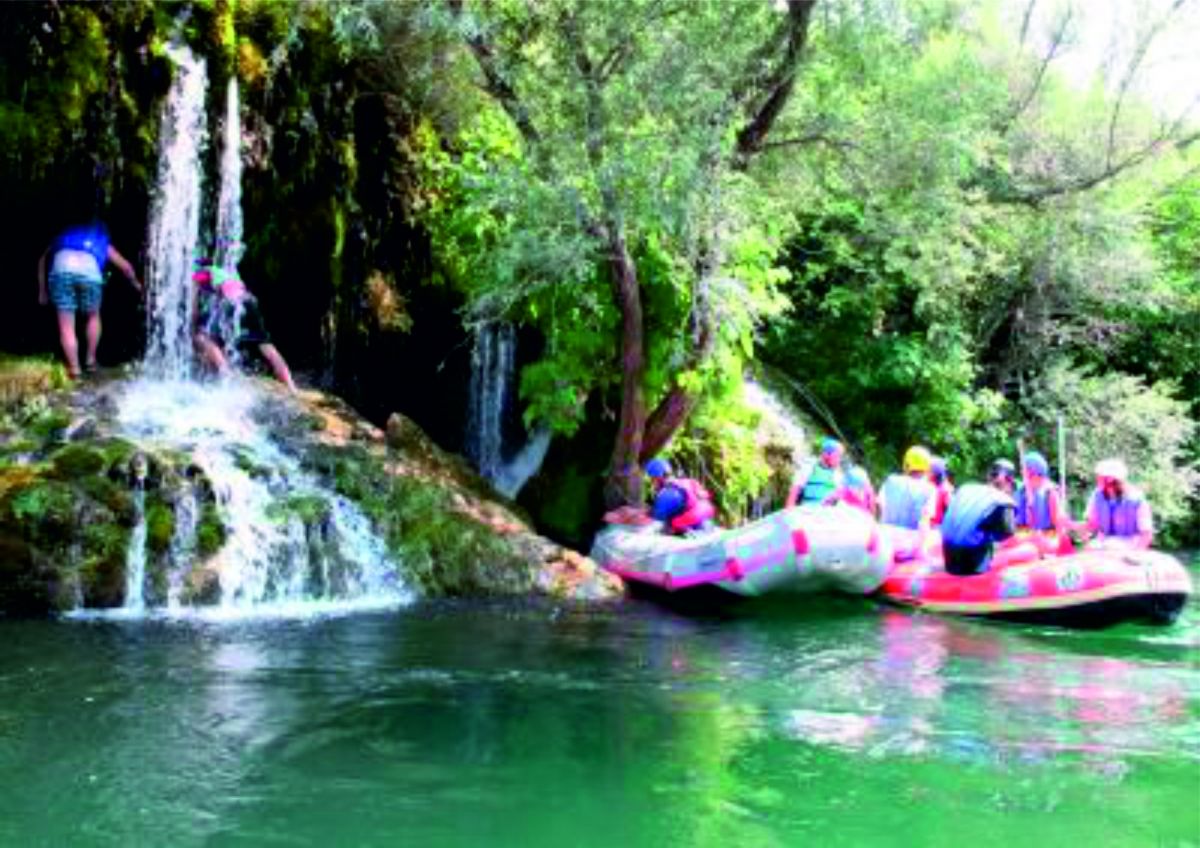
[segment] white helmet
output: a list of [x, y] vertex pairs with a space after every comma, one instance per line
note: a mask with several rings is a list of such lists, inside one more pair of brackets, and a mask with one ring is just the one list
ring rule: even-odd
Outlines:
[[1125, 463], [1119, 459], [1106, 459], [1097, 463], [1095, 467], [1095, 473], [1097, 477], [1111, 478], [1120, 482], [1126, 482], [1128, 478], [1128, 469]]

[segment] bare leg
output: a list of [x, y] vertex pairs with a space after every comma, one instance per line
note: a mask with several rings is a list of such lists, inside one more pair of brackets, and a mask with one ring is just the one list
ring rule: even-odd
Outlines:
[[57, 313], [58, 328], [60, 344], [66, 360], [68, 373], [72, 378], [78, 378], [80, 373], [74, 311], [66, 311], [59, 309]]
[[219, 346], [206, 333], [196, 333], [194, 337], [194, 343], [204, 361], [212, 368], [220, 374], [225, 374], [228, 369], [228, 364], [224, 355]]
[[101, 324], [99, 311], [87, 313], [86, 330], [87, 349], [85, 362], [87, 369], [94, 369], [97, 364], [97, 350], [101, 332]]
[[285, 360], [272, 343], [260, 344], [260, 351], [271, 367], [277, 379], [293, 391], [297, 390], [290, 372]]

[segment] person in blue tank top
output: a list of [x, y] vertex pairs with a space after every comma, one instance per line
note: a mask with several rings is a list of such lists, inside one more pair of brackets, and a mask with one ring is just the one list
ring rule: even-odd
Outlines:
[[840, 442], [832, 438], [825, 438], [822, 443], [820, 454], [817, 460], [809, 460], [800, 467], [794, 479], [785, 502], [785, 509], [798, 505], [822, 505], [835, 503], [838, 492], [842, 489], [844, 481], [841, 466], [844, 450]]
[[1128, 468], [1120, 459], [1108, 459], [1097, 463], [1095, 470], [1097, 485], [1088, 503], [1084, 530], [1094, 538], [1089, 547], [1146, 549], [1152, 545], [1154, 532], [1152, 511], [1149, 503], [1142, 491], [1128, 483]]
[[898, 561], [925, 555], [937, 496], [936, 489], [929, 477], [933, 455], [925, 447], [917, 445], [909, 448], [903, 457], [903, 474], [891, 474], [884, 482], [879, 494], [880, 523], [894, 529], [888, 530]]
[[987, 484], [967, 483], [958, 488], [951, 499], [941, 528], [945, 569], [948, 573], [960, 576], [968, 576], [986, 572], [990, 566], [996, 544], [1015, 535], [1014, 514], [1015, 504], [1012, 497], [1015, 473], [1014, 465], [1006, 460], [997, 460], [990, 468]]
[[97, 350], [101, 332], [100, 312], [105, 264], [111, 262], [128, 279], [140, 296], [144, 290], [132, 266], [112, 245], [105, 225], [98, 221], [87, 225], [71, 227], [56, 238], [38, 260], [39, 304], [52, 303], [56, 309], [59, 339], [70, 378], [77, 379], [81, 372], [76, 331], [76, 317], [79, 312], [86, 314], [86, 352], [84, 367], [89, 373], [97, 369]]

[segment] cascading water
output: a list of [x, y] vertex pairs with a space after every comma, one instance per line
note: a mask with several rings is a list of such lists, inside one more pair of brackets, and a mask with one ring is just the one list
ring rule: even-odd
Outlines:
[[511, 459], [506, 458], [504, 428], [506, 417], [510, 414], [514, 398], [516, 333], [512, 325], [505, 323], [488, 323], [477, 330], [472, 356], [466, 452], [480, 474], [505, 496], [514, 498], [524, 485], [540, 468], [552, 439], [548, 430], [538, 429]]
[[[361, 511], [351, 502], [330, 491], [275, 444], [259, 420], [264, 395], [251, 381], [233, 377], [201, 383], [192, 381], [192, 264], [200, 232], [201, 152], [207, 138], [204, 106], [207, 83], [205, 65], [184, 48], [169, 50], [177, 68], [163, 116], [158, 189], [150, 226], [151, 338], [143, 376], [124, 387], [116, 417], [122, 433], [150, 453], [183, 454], [209, 479], [226, 536], [218, 552], [200, 563], [198, 539], [201, 507], [197, 492], [185, 486], [173, 495], [175, 527], [167, 554], [166, 597], [148, 601], [143, 591], [147, 562], [145, 520], [138, 522], [128, 560], [125, 613], [135, 613], [164, 600], [168, 609], [183, 607], [197, 568], [219, 581], [218, 614], [326, 609], [390, 606], [409, 598], [397, 568]], [[240, 130], [237, 87], [232, 81], [227, 93], [216, 228], [220, 263], [235, 271], [242, 237]]]
[[144, 594], [147, 530], [145, 519], [145, 492], [141, 481], [138, 481], [134, 495], [135, 523], [129, 544], [126, 562], [126, 591], [124, 607], [127, 611], [140, 612], [145, 608]]
[[184, 379], [189, 378], [193, 361], [191, 275], [194, 249], [199, 237], [201, 197], [201, 152], [206, 142], [205, 99], [207, 88], [207, 65], [185, 47], [173, 46], [167, 50], [176, 67], [162, 116], [159, 169], [156, 195], [150, 219], [148, 270], [149, 290], [149, 344], [145, 365], [151, 375], [164, 379]]
[[[206, 566], [216, 572], [220, 586], [220, 607], [227, 611], [244, 611], [269, 606], [276, 609], [320, 601], [337, 601], [342, 608], [391, 605], [408, 597], [397, 568], [365, 516], [352, 502], [328, 490], [277, 447], [256, 417], [262, 400], [259, 390], [249, 381], [229, 380], [206, 386], [191, 382], [134, 382], [124, 394], [119, 415], [124, 433], [153, 448], [185, 451], [210, 479], [228, 535], [221, 549]], [[192, 518], [178, 523], [172, 547], [180, 558], [175, 567], [184, 572], [194, 566], [196, 507], [194, 500], [186, 511]], [[293, 504], [324, 511], [320, 522], [305, 521]], [[179, 603], [178, 573], [168, 594], [168, 606]]]
[[241, 258], [244, 226], [241, 202], [241, 187], [243, 166], [241, 152], [242, 142], [238, 87], [236, 78], [231, 78], [227, 88], [217, 213], [215, 262], [234, 273]]

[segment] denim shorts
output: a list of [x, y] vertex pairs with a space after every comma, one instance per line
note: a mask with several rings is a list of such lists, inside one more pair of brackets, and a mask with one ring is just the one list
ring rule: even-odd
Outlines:
[[102, 293], [102, 280], [68, 272], [51, 272], [48, 281], [48, 288], [51, 301], [58, 311], [91, 313], [100, 311]]

